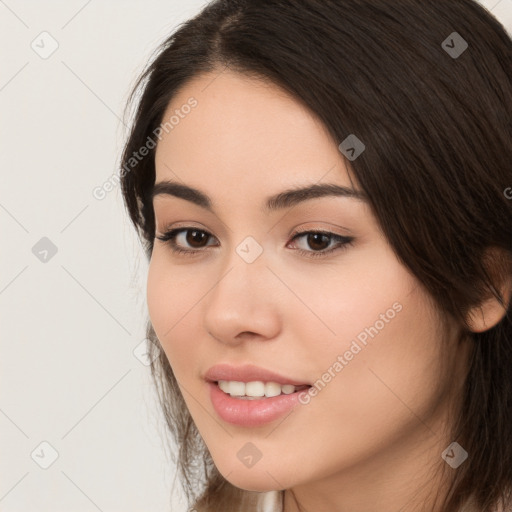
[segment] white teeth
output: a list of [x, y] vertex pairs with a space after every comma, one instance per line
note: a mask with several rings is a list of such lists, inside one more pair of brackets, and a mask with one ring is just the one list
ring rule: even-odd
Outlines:
[[290, 394], [294, 392], [295, 390], [295, 386], [291, 385], [283, 385], [282, 388], [282, 392], [285, 394]]
[[222, 391], [226, 392], [224, 393], [229, 393], [230, 386], [228, 381], [218, 381], [218, 385]]
[[288, 394], [295, 392], [296, 388], [294, 385], [287, 384], [283, 385], [273, 382], [253, 381], [247, 383], [236, 381], [227, 381], [221, 380], [217, 382], [220, 389], [227, 394], [238, 397], [247, 397], [248, 399], [262, 397], [272, 397], [280, 395], [281, 393]]
[[270, 397], [277, 396], [281, 394], [281, 385], [273, 382], [269, 382], [265, 384], [265, 395], [266, 397]]
[[245, 384], [245, 395], [253, 397], [260, 397], [265, 396], [265, 385], [263, 382], [259, 381], [253, 381], [255, 382], [250, 382]]
[[242, 382], [232, 381], [228, 383], [229, 387], [228, 391], [231, 396], [244, 396], [245, 394], [245, 383]]

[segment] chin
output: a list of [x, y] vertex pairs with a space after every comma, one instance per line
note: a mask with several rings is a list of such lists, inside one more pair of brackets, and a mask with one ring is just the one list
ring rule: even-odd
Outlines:
[[226, 479], [234, 486], [238, 488], [246, 491], [261, 492], [266, 492], [282, 490], [282, 486], [278, 485], [273, 479], [267, 476], [266, 478], [262, 478], [261, 482], [256, 480], [248, 479], [238, 480], [240, 479], [233, 479], [230, 474], [230, 478]]
[[267, 473], [263, 467], [257, 470], [254, 466], [253, 468], [241, 469], [234, 470], [221, 473], [226, 480], [236, 487], [248, 491], [265, 492], [281, 490], [287, 487], [284, 482], [281, 481], [280, 476], [276, 471], [275, 475], [271, 472]]

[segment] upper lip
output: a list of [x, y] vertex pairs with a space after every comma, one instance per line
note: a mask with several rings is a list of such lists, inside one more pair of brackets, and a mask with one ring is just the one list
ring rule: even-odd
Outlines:
[[205, 380], [212, 382], [216, 382], [220, 380], [231, 381], [245, 382], [245, 383], [254, 381], [273, 382], [283, 385], [288, 384], [298, 386], [305, 385], [309, 385], [308, 383], [287, 377], [266, 369], [252, 365], [234, 366], [225, 363], [223, 364], [218, 364], [210, 368], [204, 375]]

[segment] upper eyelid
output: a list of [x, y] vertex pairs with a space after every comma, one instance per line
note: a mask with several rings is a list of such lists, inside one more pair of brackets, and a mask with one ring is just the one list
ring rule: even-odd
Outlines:
[[[325, 232], [325, 233], [343, 237], [349, 237], [354, 236], [352, 230], [342, 226], [331, 227], [333, 228], [309, 227], [305, 228], [298, 231], [294, 229], [292, 230], [294, 235], [300, 233], [305, 233], [310, 231], [319, 232]], [[181, 230], [194, 229], [207, 233], [212, 236], [215, 236], [208, 229], [190, 224], [191, 221], [183, 221], [180, 223], [168, 223], [170, 224], [163, 223], [162, 229], [158, 231], [163, 234], [173, 231]], [[314, 224], [315, 222], [329, 223], [324, 221], [310, 221], [304, 224]], [[336, 232], [336, 229], [341, 229], [347, 233], [340, 233]], [[157, 231], [156, 226], [159, 222], [155, 222], [155, 232]]]
[[[216, 236], [212, 234], [209, 230], [200, 227], [189, 225], [181, 226], [165, 227], [161, 230], [157, 230], [155, 228], [155, 233], [158, 231], [164, 235], [171, 232], [175, 232], [196, 230], [207, 234], [210, 236], [217, 238]], [[318, 233], [330, 234], [343, 237], [348, 237], [352, 236], [348, 234], [346, 235], [332, 231], [326, 228], [305, 228], [307, 229], [294, 230], [291, 236], [295, 236], [299, 234], [306, 234], [311, 232]]]

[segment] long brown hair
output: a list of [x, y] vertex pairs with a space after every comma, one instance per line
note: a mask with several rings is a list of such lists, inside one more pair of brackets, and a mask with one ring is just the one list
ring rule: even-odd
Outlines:
[[[131, 103], [140, 93], [121, 163], [121, 184], [126, 207], [150, 258], [156, 229], [149, 191], [155, 180], [154, 148], [134, 166], [132, 155], [154, 137], [170, 101], [194, 76], [226, 67], [254, 77], [262, 77], [280, 86], [319, 117], [335, 141], [341, 142], [350, 134], [356, 134], [367, 148], [350, 166], [397, 258], [417, 277], [441, 311], [458, 321], [474, 345], [458, 417], [453, 418], [452, 436], [470, 455], [469, 459], [447, 477], [453, 480], [440, 511], [456, 511], [471, 496], [481, 511], [491, 511], [500, 501], [511, 507], [512, 467], [512, 306], [497, 325], [483, 333], [470, 332], [465, 314], [491, 293], [506, 307], [497, 289], [499, 281], [511, 277], [512, 231], [512, 202], [503, 191], [512, 186], [512, 41], [503, 26], [475, 0], [214, 0], [181, 26], [162, 44], [133, 89]], [[217, 471], [188, 411], [163, 349], [151, 368], [167, 423], [178, 447], [176, 462], [190, 503], [198, 510], [256, 510], [257, 493], [236, 489]], [[486, 258], [488, 248], [501, 250], [501, 267]], [[159, 343], [149, 322], [147, 336]]]

